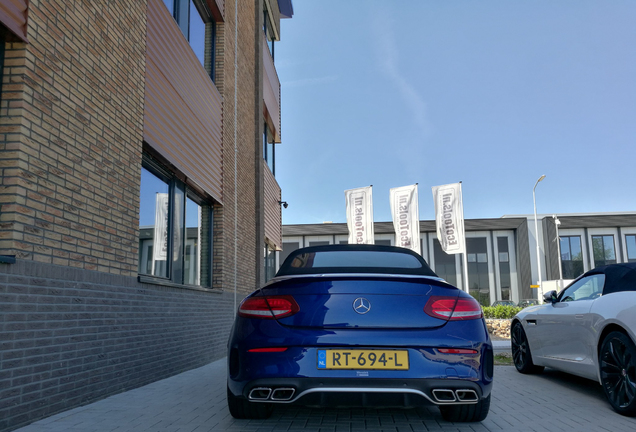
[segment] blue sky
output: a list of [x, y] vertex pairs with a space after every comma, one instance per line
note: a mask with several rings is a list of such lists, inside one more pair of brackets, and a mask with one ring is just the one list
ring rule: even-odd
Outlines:
[[289, 207], [283, 210], [283, 224], [334, 222], [346, 222], [344, 190], [373, 184], [374, 221], [390, 221], [389, 188], [418, 183], [420, 219], [434, 219], [431, 186], [462, 181], [465, 218], [489, 218], [533, 212], [532, 187], [543, 173], [547, 178], [537, 186], [537, 211], [546, 214], [636, 211], [636, 1], [630, 0], [497, 0], [479, 1], [457, 0], [294, 0], [294, 18], [281, 21], [281, 41], [275, 45], [276, 65], [282, 87], [282, 144], [276, 148], [276, 176]]

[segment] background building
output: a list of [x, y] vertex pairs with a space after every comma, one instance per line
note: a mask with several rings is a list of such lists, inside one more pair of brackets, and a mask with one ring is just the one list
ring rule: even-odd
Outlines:
[[[468, 291], [484, 305], [489, 305], [498, 300], [511, 300], [516, 303], [524, 299], [536, 299], [538, 295], [537, 289], [530, 288], [539, 280], [536, 259], [536, 238], [534, 230], [534, 216], [507, 216], [497, 219], [465, 219], [468, 271]], [[559, 263], [562, 267], [564, 283], [597, 266], [611, 263], [636, 261], [636, 212], [611, 214], [562, 215], [555, 218], [551, 215], [539, 215], [539, 239], [542, 281], [560, 280]], [[283, 249], [278, 256], [280, 264], [290, 252], [300, 247], [348, 243], [348, 231], [346, 223], [326, 223], [303, 225], [283, 225]], [[441, 249], [436, 233], [435, 221], [420, 221], [422, 255], [436, 273], [452, 284], [465, 289], [462, 254], [448, 255]], [[375, 222], [374, 227], [376, 244], [395, 245], [395, 236], [392, 222]], [[559, 288], [555, 282], [543, 283], [543, 291]], [[560, 240], [557, 244], [557, 218], [560, 223], [558, 229]]]
[[280, 37], [280, 19], [293, 15], [291, 0], [147, 0], [134, 2], [41, 0], [11, 0], [0, 3], [0, 330], [0, 430], [10, 430], [39, 418], [202, 365], [226, 355], [225, 348], [237, 301], [261, 284], [271, 266], [273, 251], [281, 248], [280, 188], [275, 178], [275, 146], [281, 142], [280, 87], [274, 63], [274, 44]]

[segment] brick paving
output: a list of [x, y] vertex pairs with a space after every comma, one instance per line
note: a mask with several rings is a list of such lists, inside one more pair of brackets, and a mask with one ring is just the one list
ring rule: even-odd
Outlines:
[[225, 358], [200, 368], [78, 408], [58, 414], [17, 430], [23, 432], [195, 432], [222, 431], [269, 432], [288, 431], [323, 432], [385, 431], [398, 432], [433, 431], [456, 432], [507, 431], [621, 431], [636, 430], [636, 419], [623, 417], [615, 413], [606, 401], [602, 389], [597, 383], [547, 369], [543, 374], [531, 376], [521, 375], [511, 366], [495, 366], [495, 380], [490, 415], [481, 423], [462, 424], [445, 422], [434, 406], [414, 410], [396, 409], [311, 409], [302, 407], [278, 406], [269, 420], [234, 420], [227, 410], [225, 398]]

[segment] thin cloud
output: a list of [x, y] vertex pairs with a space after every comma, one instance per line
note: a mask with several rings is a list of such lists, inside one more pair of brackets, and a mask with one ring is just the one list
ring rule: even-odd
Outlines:
[[379, 54], [380, 64], [382, 69], [396, 87], [403, 98], [409, 107], [414, 119], [415, 123], [420, 131], [422, 137], [429, 137], [431, 130], [431, 123], [428, 117], [428, 108], [426, 103], [418, 91], [399, 70], [398, 46], [395, 40], [395, 36], [391, 26], [384, 22], [385, 33], [379, 41]]
[[338, 79], [338, 75], [331, 75], [329, 76], [312, 78], [308, 78], [296, 80], [288, 81], [282, 83], [282, 88], [303, 87], [321, 85], [333, 82]]

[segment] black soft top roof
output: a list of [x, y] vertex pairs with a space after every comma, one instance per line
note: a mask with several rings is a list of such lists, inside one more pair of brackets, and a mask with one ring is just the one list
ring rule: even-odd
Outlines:
[[636, 291], [636, 263], [632, 262], [633, 263], [624, 263], [612, 264], [598, 267], [585, 273], [582, 277], [595, 274], [605, 274], [605, 280], [603, 293], [607, 294], [615, 292], [628, 291]]
[[299, 275], [309, 275], [331, 273], [356, 273], [417, 275], [438, 277], [430, 268], [424, 259], [418, 254], [408, 249], [393, 246], [371, 245], [340, 245], [317, 246], [302, 248], [294, 251], [289, 255], [281, 266], [276, 276]]

